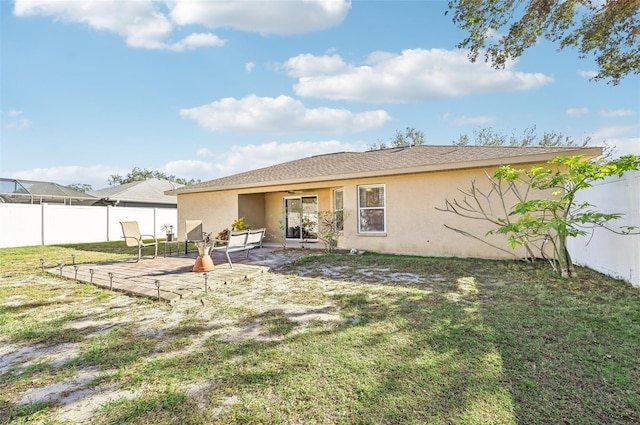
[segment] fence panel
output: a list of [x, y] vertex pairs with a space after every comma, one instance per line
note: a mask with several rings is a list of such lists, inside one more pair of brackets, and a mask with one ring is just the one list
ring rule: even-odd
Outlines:
[[35, 205], [14, 204], [2, 203], [0, 207], [0, 248], [71, 243], [114, 241], [123, 240], [120, 221], [138, 221], [141, 233], [154, 235], [159, 238], [165, 237], [165, 232], [161, 230], [162, 224], [173, 224], [175, 233], [177, 221], [177, 208], [143, 208], [88, 206], [71, 206], [47, 204]]
[[159, 208], [156, 212], [156, 237], [161, 238], [166, 237], [166, 232], [161, 229], [163, 225], [167, 224], [173, 226], [173, 232], [176, 236], [178, 232], [177, 221], [177, 209], [173, 209]]
[[141, 234], [154, 235], [156, 226], [155, 223], [155, 208], [128, 207], [124, 208], [113, 207], [109, 207], [109, 232], [108, 236], [110, 241], [119, 240], [124, 240], [120, 221], [137, 221], [139, 225]]
[[[589, 235], [569, 239], [569, 250], [575, 262], [616, 278], [620, 278], [636, 286], [640, 286], [640, 235], [619, 235], [605, 229], [599, 228]], [[595, 184], [592, 188], [579, 192], [576, 201], [581, 202], [586, 201], [596, 206], [599, 211], [609, 213], [620, 213], [624, 214], [621, 219], [612, 222], [612, 227], [625, 226], [635, 226], [640, 229], [640, 172], [631, 172], [626, 174], [621, 178], [610, 178]]]
[[43, 237], [42, 244], [45, 245], [69, 243], [78, 243], [104, 241], [106, 233], [106, 207], [77, 206], [73, 206], [53, 204], [42, 204], [43, 221]]
[[0, 248], [39, 245], [42, 243], [42, 236], [43, 232], [42, 225], [42, 205], [0, 203]]

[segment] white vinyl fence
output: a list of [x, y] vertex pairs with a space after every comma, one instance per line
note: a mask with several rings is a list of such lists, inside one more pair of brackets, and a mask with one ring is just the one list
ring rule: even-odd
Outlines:
[[139, 208], [104, 206], [72, 206], [46, 203], [38, 205], [24, 204], [8, 204], [0, 204], [0, 248], [71, 243], [96, 242], [123, 240], [120, 221], [135, 221], [139, 223], [141, 233], [153, 235], [159, 238], [166, 237], [165, 232], [160, 229], [165, 224], [173, 225], [174, 233], [177, 229], [177, 208]]
[[[593, 235], [569, 239], [569, 250], [575, 263], [586, 266], [607, 275], [624, 280], [635, 286], [640, 286], [640, 235], [619, 235], [603, 229], [596, 229]], [[640, 171], [626, 173], [622, 178], [609, 178], [596, 184], [591, 188], [578, 193], [579, 197], [578, 202], [586, 201], [596, 206], [599, 211], [607, 213], [620, 213], [624, 214], [622, 218], [612, 222], [612, 227], [619, 226], [637, 226], [636, 232], [640, 230]]]

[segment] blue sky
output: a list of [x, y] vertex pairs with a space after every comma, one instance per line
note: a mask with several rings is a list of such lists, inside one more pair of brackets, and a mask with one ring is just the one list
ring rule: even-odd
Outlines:
[[518, 135], [535, 126], [537, 133], [556, 132], [581, 140], [590, 136], [594, 144], [616, 144], [622, 153], [640, 150], [640, 76], [628, 76], [618, 86], [589, 80], [596, 68], [592, 59], [579, 59], [577, 52], [541, 42], [503, 70], [495, 70], [483, 62], [469, 63], [465, 52], [455, 47], [465, 35], [452, 24], [446, 1], [291, 1], [160, 1], [0, 0], [1, 51], [0, 86], [0, 176], [57, 182], [61, 184], [86, 183], [97, 189], [107, 187], [110, 174], [124, 175], [135, 166], [204, 181], [302, 157], [330, 152], [364, 150], [371, 144], [389, 139], [409, 126], [423, 131], [428, 144], [450, 145], [457, 137], [488, 127], [499, 132]]

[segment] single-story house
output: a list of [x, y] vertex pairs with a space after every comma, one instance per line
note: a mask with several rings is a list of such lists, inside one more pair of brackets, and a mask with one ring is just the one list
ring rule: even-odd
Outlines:
[[[488, 246], [481, 241], [448, 229], [444, 224], [484, 236], [489, 227], [485, 221], [468, 219], [437, 209], [445, 207], [445, 201], [463, 197], [459, 189], [468, 190], [474, 180], [479, 188], [488, 186], [487, 175], [501, 165], [510, 164], [519, 168], [545, 163], [554, 157], [562, 155], [583, 155], [588, 159], [601, 155], [602, 149], [598, 147], [532, 147], [420, 145], [409, 147], [359, 152], [345, 152], [314, 156], [183, 187], [166, 193], [177, 196], [178, 212], [178, 239], [184, 240], [185, 220], [202, 220], [204, 230], [216, 234], [241, 217], [253, 228], [267, 227], [267, 243], [311, 243], [318, 240], [318, 222], [327, 211], [339, 222], [338, 248], [413, 255], [456, 257], [509, 258], [510, 254]], [[493, 243], [507, 247], [505, 236], [491, 235]]]
[[176, 208], [177, 204], [176, 196], [165, 194], [166, 191], [177, 189], [184, 185], [163, 179], [151, 178], [143, 180], [137, 181], [89, 192], [89, 194], [99, 199], [94, 205], [109, 205], [121, 207], [173, 208]]

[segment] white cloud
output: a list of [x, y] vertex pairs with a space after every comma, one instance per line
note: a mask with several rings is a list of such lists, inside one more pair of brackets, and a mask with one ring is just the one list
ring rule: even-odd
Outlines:
[[177, 160], [166, 163], [163, 173], [170, 175], [174, 175], [177, 177], [184, 178], [188, 180], [193, 179], [204, 181], [212, 179], [210, 176], [220, 176], [225, 175], [225, 165], [217, 162], [209, 162], [202, 160]]
[[205, 181], [277, 164], [293, 160], [315, 155], [347, 151], [361, 151], [366, 150], [366, 143], [351, 144], [333, 140], [320, 142], [302, 141], [290, 143], [271, 142], [258, 145], [233, 146], [227, 151], [214, 154], [210, 162], [199, 160], [188, 160], [172, 161], [165, 166], [164, 172], [188, 179], [193, 178]]
[[389, 60], [393, 60], [393, 58], [397, 56], [395, 53], [382, 51], [375, 51], [377, 52], [370, 53], [364, 61], [364, 65], [375, 65]]
[[627, 154], [635, 154], [640, 155], [640, 138], [638, 135], [640, 131], [640, 124], [635, 123], [633, 124], [607, 126], [601, 127], [587, 135], [591, 138], [591, 145], [602, 146], [603, 143], [614, 148], [613, 155], [615, 157]]
[[38, 15], [53, 16], [55, 20], [71, 22], [84, 23], [95, 29], [111, 31], [123, 36], [129, 45], [136, 47], [156, 48], [161, 44], [160, 40], [169, 35], [172, 29], [172, 25], [164, 15], [160, 13], [152, 1], [144, 0], [129, 2], [96, 1], [88, 2], [79, 2], [75, 0], [16, 0], [14, 10], [15, 16], [29, 16]]
[[605, 126], [601, 127], [594, 131], [589, 135], [595, 143], [600, 143], [609, 139], [616, 138], [638, 138], [638, 132], [640, 129], [640, 124], [635, 123], [633, 124], [617, 125], [609, 126]]
[[5, 126], [8, 129], [12, 129], [21, 130], [29, 128], [31, 124], [31, 120], [24, 118], [20, 118], [20, 119], [13, 121], [8, 122]]
[[182, 0], [167, 1], [149, 0], [122, 1], [118, 0], [95, 0], [89, 1], [67, 0], [15, 0], [13, 13], [18, 17], [35, 16], [50, 16], [56, 21], [85, 24], [94, 29], [112, 32], [121, 36], [129, 47], [163, 50], [179, 51], [190, 50], [200, 47], [219, 47], [226, 43], [212, 33], [194, 33], [178, 41], [170, 41], [176, 26], [200, 25], [212, 28], [232, 28], [242, 31], [284, 35], [306, 33], [336, 26], [344, 20], [351, 7], [350, 0], [314, 0], [292, 1], [273, 0], [265, 1], [216, 1]]
[[225, 98], [209, 104], [187, 109], [180, 110], [180, 115], [194, 120], [202, 127], [214, 131], [227, 131], [245, 133], [257, 133], [282, 134], [305, 131], [357, 132], [380, 127], [392, 119], [385, 110], [377, 110], [354, 113], [345, 109], [336, 109], [323, 107], [317, 108], [307, 108], [303, 103], [288, 96], [281, 95], [275, 98], [251, 95], [241, 99]]
[[377, 103], [415, 101], [480, 93], [533, 90], [553, 82], [552, 77], [539, 73], [529, 73], [517, 72], [513, 70], [515, 62], [508, 62], [504, 70], [496, 70], [483, 61], [472, 63], [468, 60], [466, 51], [460, 50], [451, 51], [440, 49], [411, 49], [403, 51], [400, 55], [384, 52], [374, 52], [367, 58], [366, 65], [345, 64], [338, 55], [316, 57], [309, 55], [301, 55], [290, 59], [283, 65], [288, 71], [290, 75], [298, 78], [298, 83], [293, 86], [298, 96]]
[[257, 65], [253, 62], [249, 62], [245, 64], [245, 70], [249, 73], [251, 73], [255, 67]]
[[192, 34], [177, 42], [171, 43], [166, 41], [174, 29], [174, 25], [165, 14], [161, 12], [158, 2], [147, 0], [125, 1], [92, 1], [86, 2], [74, 0], [15, 0], [14, 14], [21, 17], [38, 15], [51, 16], [57, 21], [83, 23], [95, 29], [113, 32], [123, 37], [127, 45], [131, 47], [180, 51], [205, 46], [220, 46], [225, 43], [212, 34]]
[[171, 50], [176, 51], [193, 50], [199, 47], [206, 47], [210, 46], [215, 47], [220, 47], [225, 45], [225, 41], [220, 39], [216, 36], [212, 34], [208, 33], [204, 34], [202, 33], [198, 34], [194, 33], [176, 43], [172, 44], [168, 47]]
[[31, 121], [27, 118], [22, 116], [24, 111], [16, 110], [7, 110], [5, 111], [0, 111], [0, 115], [6, 116], [8, 118], [3, 120], [4, 124], [4, 128], [8, 129], [21, 130], [28, 129], [31, 125]]
[[108, 180], [111, 175], [126, 175], [131, 169], [123, 169], [102, 165], [96, 165], [92, 166], [65, 166], [46, 168], [38, 168], [14, 172], [3, 176], [10, 178], [43, 181], [48, 181], [64, 185], [68, 185], [73, 183], [90, 184], [94, 190], [100, 189], [108, 187]]
[[329, 28], [340, 24], [346, 17], [351, 7], [351, 2], [347, 0], [315, 0], [293, 1], [274, 0], [264, 1], [207, 1], [177, 0], [173, 5], [170, 14], [173, 21], [180, 25], [200, 24], [210, 28], [232, 28], [237, 30], [265, 34], [276, 34], [285, 35], [306, 33]]
[[196, 151], [196, 155], [199, 157], [209, 157], [213, 156], [213, 154], [211, 150], [207, 148], [201, 148]]
[[629, 154], [640, 155], [640, 136], [635, 138], [623, 138], [619, 139], [615, 138], [608, 141], [607, 145], [613, 146], [613, 151], [612, 153], [614, 158]]
[[599, 115], [603, 117], [619, 117], [630, 116], [635, 115], [635, 112], [632, 110], [602, 110], [598, 112], [598, 116]]
[[576, 118], [588, 115], [589, 111], [589, 109], [585, 107], [581, 108], [570, 108], [566, 110], [565, 115], [572, 118]]
[[463, 115], [461, 116], [450, 118], [447, 117], [446, 120], [449, 124], [456, 127], [470, 125], [482, 125], [494, 122], [496, 118], [492, 116], [482, 116], [468, 117]]
[[3, 113], [9, 116], [7, 117], [14, 118], [18, 117], [23, 114], [23, 111], [15, 110], [9, 110]]
[[[151, 167], [147, 169], [156, 169], [166, 174], [187, 179], [198, 179], [204, 181], [218, 178], [314, 155], [348, 151], [364, 151], [367, 147], [367, 143], [345, 143], [335, 140], [317, 142], [307, 141], [301, 141], [289, 143], [272, 142], [256, 145], [232, 146], [225, 151], [213, 152], [208, 148], [204, 147], [198, 149], [195, 153], [198, 159], [183, 159], [169, 162], [163, 166], [157, 167]], [[94, 190], [107, 188], [110, 175], [126, 175], [132, 169], [100, 165], [91, 166], [66, 166], [46, 168], [38, 168], [5, 174], [2, 177], [42, 181], [49, 181], [64, 185], [75, 183], [90, 184]]]
[[583, 77], [581, 78], [589, 79], [593, 78], [598, 75], [598, 72], [593, 70], [578, 70], [577, 72], [579, 76]]
[[505, 34], [501, 33], [500, 33], [494, 29], [490, 28], [486, 31], [485, 37], [486, 36], [488, 40], [490, 40], [494, 42], [498, 42], [502, 40], [505, 36]]
[[301, 77], [312, 77], [316, 75], [329, 75], [347, 71], [350, 69], [338, 54], [317, 56], [309, 54], [303, 54], [292, 58], [285, 62], [283, 66], [288, 72], [290, 76], [298, 78]]

